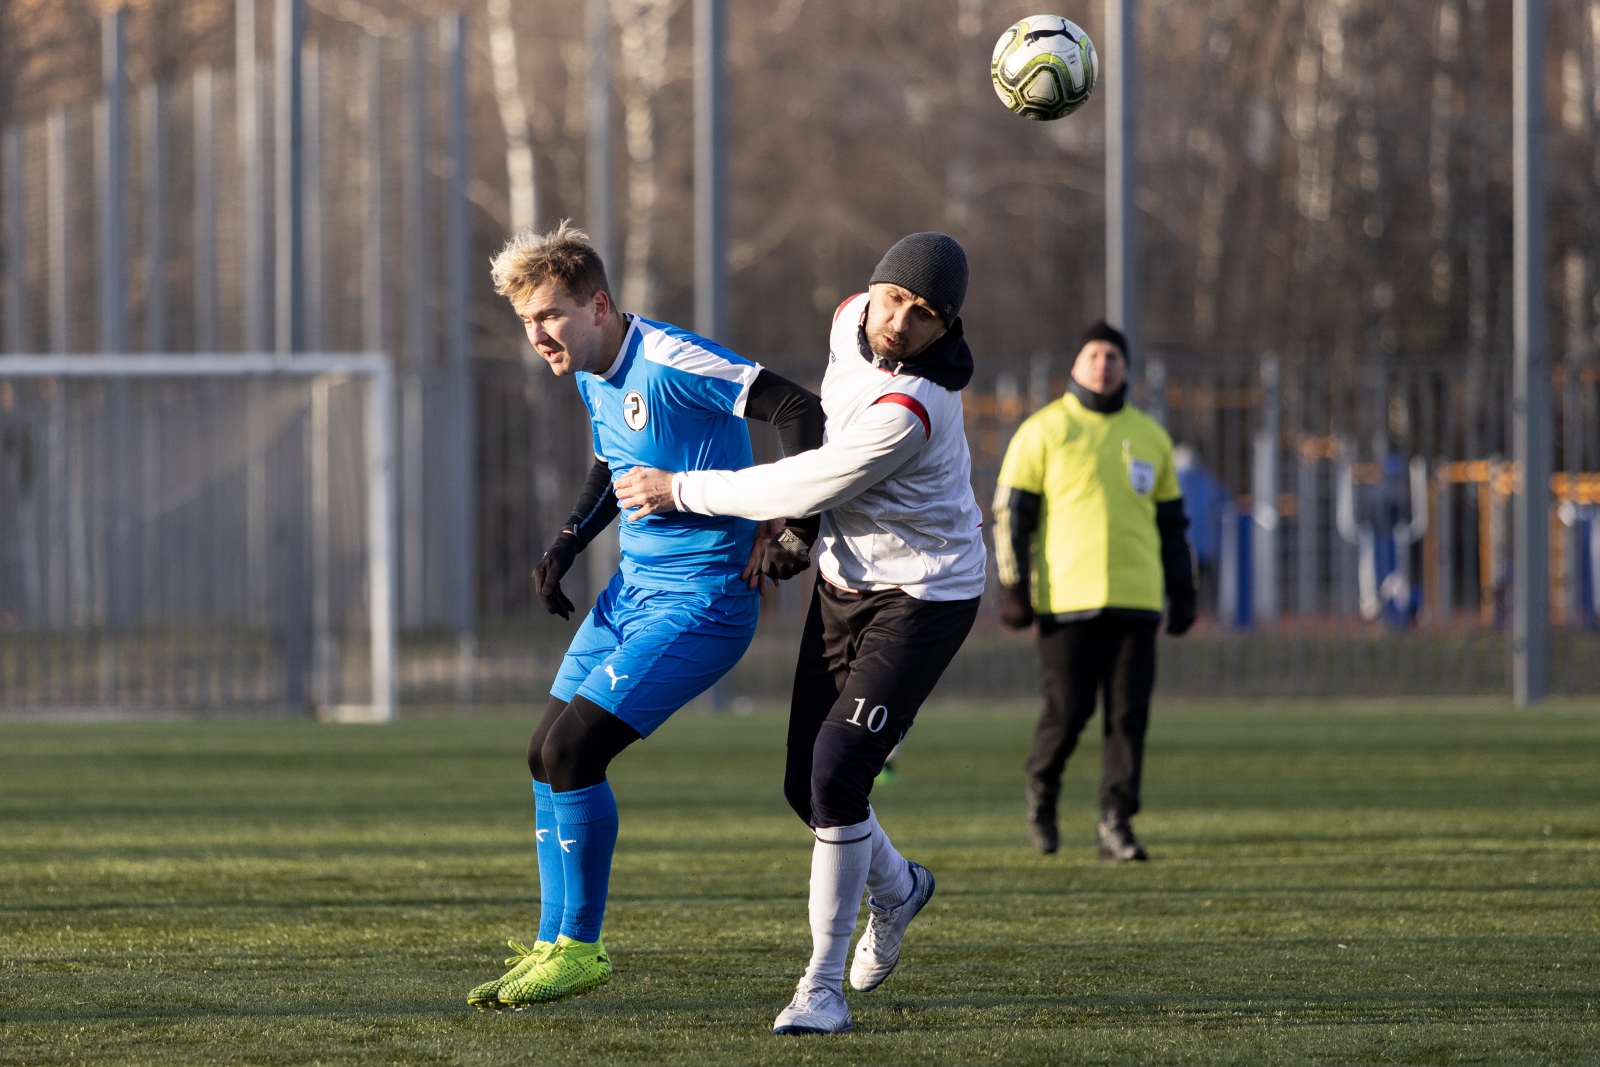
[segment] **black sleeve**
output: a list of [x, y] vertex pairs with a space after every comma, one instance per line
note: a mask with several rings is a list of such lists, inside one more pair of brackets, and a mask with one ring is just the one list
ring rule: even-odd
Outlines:
[[825, 418], [820, 398], [814, 393], [763, 368], [751, 386], [745, 408], [746, 418], [770, 423], [779, 431], [783, 454], [787, 457], [822, 446]]
[[993, 509], [995, 525], [994, 536], [999, 581], [1003, 587], [1028, 586], [1031, 569], [1031, 538], [1037, 527], [1042, 501], [1041, 495], [999, 485]]
[[[763, 368], [751, 386], [745, 409], [746, 418], [769, 423], [778, 430], [783, 453], [786, 458], [822, 446], [825, 418], [820, 398], [814, 393]], [[787, 520], [789, 525], [808, 547], [816, 541], [820, 527], [820, 515]]]
[[1175, 594], [1193, 596], [1195, 588], [1190, 547], [1185, 532], [1189, 524], [1186, 517], [1182, 497], [1174, 500], [1157, 503], [1156, 521], [1160, 537], [1161, 555], [1165, 578], [1165, 591], [1170, 596]]
[[609, 464], [597, 457], [580, 491], [573, 511], [562, 529], [573, 532], [578, 540], [579, 552], [585, 547], [618, 516], [620, 510], [612, 484]]

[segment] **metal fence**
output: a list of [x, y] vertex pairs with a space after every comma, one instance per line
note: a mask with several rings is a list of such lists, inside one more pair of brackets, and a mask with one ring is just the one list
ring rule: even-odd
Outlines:
[[0, 129], [0, 355], [31, 352], [180, 353], [357, 351], [393, 353], [397, 374], [398, 597], [404, 625], [471, 632], [474, 565], [470, 316], [466, 278], [469, 174], [464, 132], [465, 48], [460, 15], [401, 26], [393, 37], [375, 37], [350, 24], [331, 21], [319, 39], [272, 58], [258, 50], [252, 2], [240, 0], [238, 60], [231, 70], [202, 66], [180, 82], [129, 85], [122, 42], [124, 11], [109, 11], [102, 21], [105, 93], [91, 105], [57, 108], [41, 121]]
[[[1359, 695], [1504, 692], [1507, 678], [1505, 625], [1511, 584], [1508, 511], [1517, 469], [1502, 457], [1509, 431], [1508, 368], [1490, 372], [1447, 362], [1332, 366], [1274, 360], [1211, 360], [1169, 353], [1147, 362], [1133, 390], [1134, 402], [1163, 419], [1191, 464], [1184, 479], [1200, 566], [1204, 612], [1200, 629], [1182, 641], [1163, 641], [1162, 687], [1195, 695]], [[480, 698], [511, 697], [512, 678], [538, 692], [564, 646], [566, 631], [541, 620], [525, 575], [568, 512], [588, 457], [587, 423], [573, 391], [538, 365], [479, 365], [481, 599]], [[1557, 367], [1551, 416], [1561, 450], [1552, 484], [1552, 619], [1556, 624], [1550, 682], [1553, 692], [1600, 693], [1600, 637], [1594, 632], [1600, 549], [1598, 377], [1591, 369]], [[976, 497], [988, 509], [1006, 445], [1022, 420], [1066, 390], [1068, 355], [981, 360], [979, 377], [964, 395]], [[993, 596], [988, 596], [975, 634], [940, 688], [946, 695], [1011, 696], [1033, 692], [1035, 672], [1028, 643], [999, 633]], [[762, 634], [724, 693], [771, 700], [785, 697], [808, 584], [781, 588], [764, 607]], [[410, 674], [418, 698], [447, 699], [451, 660], [442, 649]], [[611, 571], [602, 547], [566, 584], [588, 598]], [[764, 361], [797, 380], [816, 385], [822, 361], [780, 356]], [[777, 457], [770, 432], [753, 423], [758, 461]]]
[[[1221, 623], [1238, 628], [1271, 628], [1279, 619], [1385, 621], [1390, 625], [1502, 625], [1511, 584], [1508, 503], [1521, 474], [1505, 457], [1509, 435], [1510, 360], [1493, 369], [1441, 361], [1331, 365], [1277, 360], [1217, 361], [1170, 354], [1148, 362], [1133, 399], [1165, 423], [1175, 440], [1208, 609]], [[1550, 420], [1558, 446], [1551, 486], [1552, 623], [1593, 628], [1600, 591], [1594, 577], [1600, 565], [1600, 474], [1599, 368], [1561, 365], [1554, 372]], [[1046, 357], [1034, 357], [1028, 388], [1019, 388], [1019, 376], [1002, 373], [968, 399], [969, 434], [973, 440], [975, 490], [987, 503], [1007, 440], [1025, 415], [1066, 387]]]
[[[396, 574], [403, 700], [510, 699], [564, 645], [564, 631], [543, 625], [528, 574], [568, 511], [590, 459], [587, 420], [575, 392], [538, 364], [470, 352], [466, 277], [468, 158], [462, 138], [465, 62], [460, 17], [411, 25], [384, 39], [341, 23], [269, 74], [246, 18], [233, 70], [201, 68], [180, 84], [126, 86], [120, 12], [105, 16], [107, 94], [92, 107], [60, 108], [38, 123], [0, 130], [0, 351], [207, 352], [347, 348], [396, 354]], [[1170, 652], [1212, 691], [1407, 689], [1424, 676], [1380, 655], [1336, 649], [1403, 648], [1480, 688], [1501, 684], [1484, 663], [1504, 627], [1512, 585], [1508, 502], [1520, 476], [1509, 453], [1510, 361], [1216, 359], [1166, 352], [1143, 361], [1133, 398], [1167, 425], [1181, 448], [1208, 629]], [[223, 639], [217, 618], [161, 614], [166, 626], [194, 626], [218, 643], [166, 671], [148, 625], [138, 659], [150, 678], [217, 677], [225, 655], [283, 677], [237, 688], [135, 683], [123, 655], [109, 675], [102, 629], [123, 618], [80, 543], [110, 535], [70, 509], [93, 493], [138, 492], [90, 466], [73, 476], [70, 457], [128, 455], [159, 395], [136, 400], [125, 423], [104, 421], [104, 385], [82, 390], [39, 383], [0, 394], [4, 444], [0, 540], [14, 560], [0, 587], [0, 660], [72, 683], [36, 699], [149, 703], [299, 701], [302, 650], [316, 643], [294, 627], [262, 628], [262, 594], [247, 591], [254, 636]], [[1551, 620], [1573, 634], [1556, 686], [1594, 692], [1581, 652], [1600, 610], [1600, 368], [1574, 361], [1556, 367], [1552, 382]], [[206, 500], [243, 492], [242, 513], [180, 508], [145, 552], [194, 564], [198, 544], [265, 544], [273, 508], [304, 508], [310, 487], [221, 472], [229, 432], [257, 441], [240, 421], [281, 401], [282, 448], [294, 450], [308, 415], [284, 391], [259, 401], [183, 399], [175, 410], [209, 428], [160, 445], [165, 470], [212, 470]], [[1064, 391], [1070, 353], [1010, 355], [981, 351], [978, 379], [965, 395], [975, 494], [987, 509], [1004, 450], [1020, 420]], [[1004, 663], [1008, 680], [1031, 678], [1025, 661], [977, 639], [951, 685], [1000, 692], [978, 664]], [[615, 542], [601, 540], [567, 582], [576, 599], [590, 600], [615, 567]], [[137, 613], [235, 596], [221, 577], [204, 593], [175, 581], [147, 595]], [[779, 648], [800, 620], [805, 590], [790, 584], [769, 600], [765, 623]], [[63, 525], [41, 527], [21, 489], [25, 468], [58, 489]], [[765, 693], [786, 673], [754, 653], [733, 684]], [[809, 385], [820, 380], [822, 360], [779, 355], [762, 361]], [[284, 547], [283, 573], [299, 582], [314, 553], [309, 541]], [[777, 456], [775, 434], [752, 425], [758, 460]], [[281, 584], [259, 558], [246, 583]], [[128, 563], [121, 588], [143, 590], [140, 564]], [[52, 542], [49, 552], [24, 544], [28, 529]], [[989, 597], [979, 635], [995, 628]], [[27, 465], [68, 463], [66, 474]]]
[[[1494, 447], [1503, 428], [1497, 419], [1466, 419], [1464, 373], [1448, 368], [1387, 371], [1382, 440], [1373, 425], [1374, 376], [1287, 364], [1243, 366], [1171, 358], [1155, 404], [1147, 374], [1134, 399], [1161, 414], [1217, 487], [1210, 511], [1191, 498], [1208, 608], [1194, 635], [1162, 644], [1162, 686], [1191, 695], [1306, 695], [1499, 692], [1505, 683], [1506, 505], [1517, 472], [1500, 458], [1475, 456], [1465, 425]], [[70, 387], [47, 380], [0, 383], [0, 661], [8, 707], [100, 704], [112, 692], [121, 706], [275, 705], [294, 694], [291, 674], [311, 693], [323, 686], [308, 657], [316, 635], [283, 623], [279, 606], [322, 584], [309, 569], [309, 540], [274, 541], [272, 515], [307, 515], [310, 488], [296, 466], [303, 454], [310, 396], [302, 387], [276, 386], [251, 407], [241, 385], [168, 386], [129, 394], [130, 502], [136, 502], [124, 550], [131, 615], [120, 615], [94, 561], [108, 559], [110, 493], [106, 383]], [[481, 360], [477, 369], [477, 644], [464, 648], [446, 626], [403, 626], [395, 680], [402, 702], [537, 703], [572, 630], [539, 611], [527, 575], [570, 507], [590, 458], [587, 419], [574, 390], [537, 364]], [[1557, 470], [1552, 544], [1555, 640], [1550, 683], [1554, 692], [1600, 693], [1600, 638], [1593, 629], [1595, 477], [1581, 470]], [[976, 496], [987, 507], [1004, 449], [1019, 422], [1065, 387], [1065, 378], [1035, 358], [1032, 377], [993, 372], [969, 389], [966, 400]], [[786, 583], [767, 598], [757, 645], [714, 700], [783, 698], [810, 584]], [[940, 689], [948, 695], [1013, 696], [1031, 692], [1035, 675], [1029, 642], [1000, 632], [988, 597], [977, 630]], [[582, 607], [615, 568], [614, 545], [596, 544], [565, 583]], [[358, 699], [366, 663], [358, 616], [338, 651], [345, 694], [312, 701]], [[1580, 374], [1578, 404], [1559, 380], [1557, 419], [1572, 410], [1580, 442], [1593, 442], [1595, 382]], [[334, 606], [352, 604], [361, 555], [344, 555], [326, 580]], [[334, 450], [338, 508], [360, 508], [347, 444]], [[264, 458], [267, 486], [251, 518], [249, 454]], [[778, 455], [771, 429], [751, 424], [758, 460]], [[1425, 410], [1418, 397], [1456, 398], [1456, 414]], [[1269, 510], [1253, 506], [1258, 479], [1277, 488]], [[114, 677], [104, 642], [123, 618]], [[138, 484], [152, 468], [174, 484], [154, 491]], [[1305, 417], [1308, 395], [1334, 416]], [[805, 363], [772, 360], [803, 380]]]

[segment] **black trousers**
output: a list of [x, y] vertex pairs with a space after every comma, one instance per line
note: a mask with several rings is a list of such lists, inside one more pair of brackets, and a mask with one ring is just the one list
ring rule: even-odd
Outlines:
[[919, 600], [897, 589], [856, 594], [817, 580], [801, 642], [792, 699], [784, 790], [791, 807], [812, 828], [854, 825], [867, 819], [871, 787], [887, 756], [910, 728], [918, 711], [968, 634], [977, 614], [979, 599], [943, 602]]
[[1035, 731], [1033, 750], [1025, 769], [1042, 798], [1053, 811], [1063, 770], [1085, 725], [1094, 714], [1098, 695], [1104, 698], [1102, 765], [1100, 804], [1101, 814], [1126, 818], [1139, 811], [1143, 753], [1156, 667], [1155, 641], [1159, 618], [1102, 615], [1091, 619], [1062, 623], [1041, 622], [1039, 639], [1040, 673], [1045, 704]]

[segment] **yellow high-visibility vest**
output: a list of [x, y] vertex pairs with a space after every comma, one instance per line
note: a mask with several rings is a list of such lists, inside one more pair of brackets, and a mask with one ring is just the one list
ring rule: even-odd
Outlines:
[[1024, 420], [1009, 445], [999, 474], [999, 485], [1042, 497], [1038, 526], [1033, 537], [1031, 582], [1033, 610], [1039, 615], [1061, 615], [1112, 607], [1162, 612], [1164, 604], [1164, 578], [1155, 505], [1180, 497], [1170, 437], [1160, 424], [1129, 404], [1111, 415], [1090, 411], [1070, 392]]

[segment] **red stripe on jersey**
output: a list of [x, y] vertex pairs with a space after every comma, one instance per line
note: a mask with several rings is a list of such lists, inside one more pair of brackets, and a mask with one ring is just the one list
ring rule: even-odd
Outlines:
[[834, 314], [833, 319], [835, 322], [846, 306], [863, 294], [857, 293], [847, 298], [839, 305]]
[[931, 439], [931, 425], [929, 417], [923, 405], [916, 399], [906, 394], [900, 393], [888, 393], [878, 398], [873, 404], [889, 403], [896, 404], [905, 408], [917, 416], [923, 424], [927, 438]]

